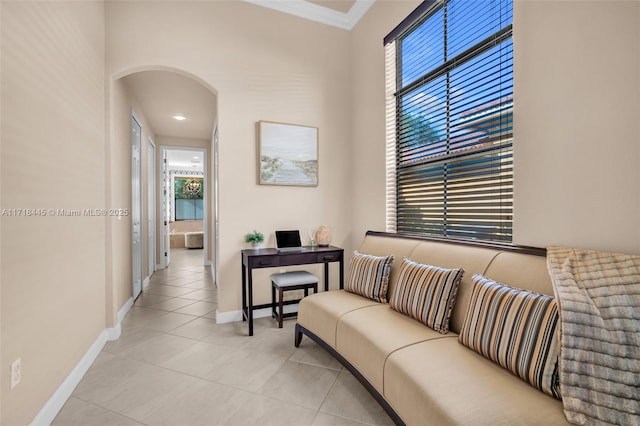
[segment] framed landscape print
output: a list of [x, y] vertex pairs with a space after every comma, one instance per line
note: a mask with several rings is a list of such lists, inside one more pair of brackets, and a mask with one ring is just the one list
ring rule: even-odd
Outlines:
[[258, 130], [258, 184], [271, 185], [318, 186], [318, 128], [314, 127], [264, 121], [257, 122]]

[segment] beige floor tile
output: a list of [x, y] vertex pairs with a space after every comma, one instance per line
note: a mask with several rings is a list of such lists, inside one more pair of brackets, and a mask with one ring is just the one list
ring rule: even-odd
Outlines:
[[347, 419], [321, 412], [318, 412], [311, 425], [314, 426], [362, 426], [367, 424]]
[[152, 294], [156, 295], [174, 297], [178, 297], [191, 292], [193, 290], [186, 288], [167, 285], [159, 284], [154, 284], [147, 287], [144, 292], [147, 294]]
[[[215, 324], [215, 310], [199, 316], [216, 304], [217, 288], [213, 283], [209, 267], [202, 266], [202, 251], [173, 250], [170, 270], [155, 271], [148, 289], [156, 292], [175, 294], [186, 291], [190, 298], [144, 292], [122, 322], [122, 334], [119, 340], [108, 343], [74, 391], [73, 396], [61, 411], [54, 425], [136, 425], [209, 425], [222, 424], [247, 426], [255, 424], [298, 425], [333, 425], [356, 426], [361, 423], [389, 424], [379, 420], [378, 414], [366, 416], [362, 410], [385, 414], [356, 380], [323, 350], [311, 340], [305, 339], [298, 350], [293, 345], [295, 319], [285, 321], [283, 329], [278, 329], [276, 321], [271, 318], [261, 318], [254, 321], [254, 336], [248, 337], [247, 322]], [[175, 312], [192, 306], [191, 315]], [[361, 407], [344, 407], [351, 404]]]
[[213, 311], [207, 314], [201, 316], [208, 319], [212, 319], [215, 320], [216, 318], [216, 313], [217, 307], [216, 310]]
[[123, 320], [122, 323], [123, 326], [141, 327], [146, 321], [156, 319], [166, 314], [165, 312], [157, 310], [147, 308], [143, 308], [134, 306], [129, 311]]
[[[304, 337], [299, 347], [293, 352], [289, 358], [289, 360], [338, 370], [342, 370], [343, 368], [342, 364], [326, 350], [312, 340]], [[293, 332], [292, 334], [292, 342], [293, 340]]]
[[157, 282], [159, 284], [176, 287], [183, 287], [187, 284], [194, 281], [182, 278], [176, 278], [172, 279], [166, 279], [161, 282]]
[[216, 323], [215, 319], [205, 318], [197, 318], [171, 331], [170, 334], [176, 335], [193, 339], [202, 340], [212, 335], [218, 326]]
[[214, 374], [215, 370], [220, 369], [232, 356], [233, 350], [227, 347], [201, 342], [198, 343], [162, 362], [161, 366], [182, 373], [201, 378], [206, 379]]
[[156, 304], [149, 305], [149, 308], [167, 311], [175, 311], [179, 309], [183, 308], [196, 302], [195, 300], [189, 299], [184, 299], [177, 297], [168, 298], [168, 300], [162, 301]]
[[126, 358], [104, 352], [102, 352], [88, 371], [75, 389], [72, 395], [82, 400], [106, 407], [106, 403], [118, 396], [131, 378], [136, 377], [142, 377], [147, 374], [151, 374], [153, 368], [149, 365], [136, 360]]
[[381, 407], [358, 381], [356, 378], [347, 371], [342, 371], [339, 376], [338, 379], [333, 387], [330, 391], [320, 409], [323, 412], [345, 418], [372, 425], [393, 425], [392, 420]]
[[116, 354], [118, 354], [132, 347], [143, 343], [155, 337], [162, 335], [162, 333], [156, 331], [143, 328], [127, 327], [123, 327], [120, 338], [114, 341], [107, 342], [104, 348], [104, 351]]
[[162, 333], [120, 352], [121, 356], [141, 361], [152, 364], [159, 365], [195, 345], [197, 341], [177, 336]]
[[195, 378], [158, 367], [148, 366], [149, 370], [142, 374], [138, 374], [126, 381], [119, 394], [104, 403], [104, 407], [143, 423], [145, 419], [165, 406], [173, 400], [175, 396], [187, 391], [195, 386], [199, 381]]
[[205, 342], [235, 347], [243, 347], [250, 343], [251, 339], [259, 336], [265, 330], [255, 328], [253, 337], [248, 336], [248, 327], [246, 322], [236, 322], [223, 324], [219, 324], [211, 335], [204, 339]]
[[294, 343], [294, 334], [289, 330], [282, 328], [284, 329], [268, 329], [259, 335], [248, 338], [248, 342], [245, 348], [250, 351], [267, 353], [286, 358], [290, 357], [296, 350]]
[[52, 426], [85, 426], [89, 424], [88, 419], [95, 425], [126, 426], [134, 426], [142, 424], [97, 406], [73, 397], [71, 397], [65, 404], [58, 416], [54, 420]]
[[207, 314], [216, 310], [217, 305], [213, 303], [199, 300], [194, 303], [183, 308], [179, 309], [174, 312], [181, 313], [191, 315], [199, 316]]
[[157, 410], [141, 419], [145, 424], [163, 426], [171, 426], [182, 425], [197, 426], [222, 425], [242, 407], [246, 407], [252, 397], [249, 393], [218, 384], [200, 380], [194, 385], [179, 393], [174, 392], [170, 397], [165, 399], [164, 405]]
[[197, 281], [192, 281], [187, 283], [183, 285], [184, 288], [199, 289], [203, 289], [210, 290], [214, 287], [213, 282], [212, 280], [195, 280]]
[[191, 299], [201, 300], [205, 298], [211, 298], [215, 296], [215, 291], [208, 289], [194, 289], [190, 288], [190, 289], [186, 288], [188, 285], [182, 288], [185, 290], [189, 290], [189, 292], [181, 296], [182, 298]]
[[185, 324], [197, 318], [196, 316], [181, 314], [173, 312], [157, 311], [162, 313], [161, 316], [143, 321], [136, 325], [140, 327], [163, 332], [169, 332], [180, 326]]
[[139, 307], [149, 307], [153, 305], [171, 300], [171, 297], [154, 294], [144, 292], [135, 300], [134, 306]]
[[260, 389], [259, 392], [264, 395], [268, 395], [279, 400], [298, 404], [313, 409], [319, 409], [325, 398], [334, 384], [339, 373], [338, 371], [306, 364], [299, 363], [291, 361], [286, 361]]
[[211, 371], [207, 374], [206, 378], [215, 382], [232, 386], [249, 391], [256, 391], [262, 388], [275, 372], [279, 370], [285, 362], [286, 358], [280, 357], [265, 353], [250, 351], [243, 349], [237, 349], [215, 363]]
[[316, 411], [293, 404], [279, 401], [264, 396], [253, 395], [249, 403], [240, 409], [230, 418], [226, 424], [228, 426], [246, 426], [250, 425], [271, 426], [297, 426], [310, 425], [316, 413]]

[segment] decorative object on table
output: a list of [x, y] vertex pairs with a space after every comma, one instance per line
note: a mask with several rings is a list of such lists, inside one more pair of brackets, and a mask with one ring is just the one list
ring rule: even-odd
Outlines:
[[254, 230], [253, 233], [250, 233], [246, 235], [245, 240], [247, 243], [251, 243], [252, 244], [252, 248], [256, 249], [260, 248], [260, 244], [264, 241], [264, 235], [258, 231]]
[[258, 184], [268, 185], [318, 186], [318, 128], [314, 127], [264, 121], [257, 122], [258, 144]]
[[331, 236], [330, 231], [328, 227], [324, 225], [320, 225], [316, 232], [315, 240], [320, 247], [325, 247], [329, 246], [331, 240]]
[[313, 230], [308, 233], [309, 241], [309, 246], [312, 247], [317, 247], [318, 245], [318, 244], [315, 238], [315, 231]]

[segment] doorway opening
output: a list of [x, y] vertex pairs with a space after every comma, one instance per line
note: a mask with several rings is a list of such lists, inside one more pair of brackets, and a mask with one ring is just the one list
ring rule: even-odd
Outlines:
[[162, 156], [163, 161], [162, 166], [161, 182], [162, 190], [163, 252], [165, 256], [165, 267], [169, 265], [173, 256], [172, 251], [193, 251], [202, 250], [203, 265], [211, 264], [209, 253], [209, 224], [210, 212], [209, 205], [210, 183], [207, 164], [208, 150], [199, 148], [162, 146]]

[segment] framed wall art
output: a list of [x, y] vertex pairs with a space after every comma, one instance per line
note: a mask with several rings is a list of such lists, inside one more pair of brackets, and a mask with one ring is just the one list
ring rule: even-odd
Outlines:
[[258, 184], [266, 185], [318, 186], [318, 128], [314, 127], [265, 121], [259, 121], [257, 125], [258, 143]]

